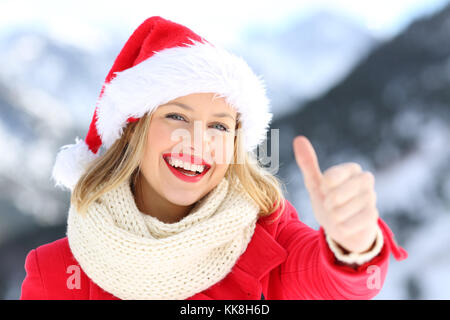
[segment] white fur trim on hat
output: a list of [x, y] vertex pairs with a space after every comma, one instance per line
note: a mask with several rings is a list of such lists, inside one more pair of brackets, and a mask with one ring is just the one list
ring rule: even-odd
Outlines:
[[179, 97], [194, 93], [212, 92], [222, 97], [241, 114], [242, 128], [244, 135], [244, 148], [249, 151], [255, 149], [259, 143], [265, 140], [272, 116], [269, 111], [270, 103], [266, 95], [265, 86], [262, 80], [256, 76], [244, 60], [224, 50], [206, 43], [191, 40], [194, 44], [183, 47], [168, 48], [155, 53], [154, 55], [133, 67], [117, 73], [115, 78], [105, 85], [104, 92], [98, 103], [96, 127], [105, 148], [108, 149], [121, 135], [129, 117], [141, 118], [146, 112], [154, 110], [160, 105]]
[[72, 190], [90, 162], [98, 157], [99, 151], [96, 155], [89, 149], [84, 140], [80, 140], [77, 136], [75, 144], [66, 145], [61, 147], [56, 159], [52, 172], [52, 177], [55, 182], [55, 186], [62, 186]]

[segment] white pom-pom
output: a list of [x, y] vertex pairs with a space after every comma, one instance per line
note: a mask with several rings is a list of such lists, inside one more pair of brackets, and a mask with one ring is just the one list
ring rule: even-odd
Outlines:
[[98, 157], [98, 153], [94, 154], [89, 148], [85, 142], [77, 137], [75, 140], [75, 144], [66, 145], [61, 147], [56, 159], [52, 172], [52, 177], [55, 182], [55, 186], [61, 186], [73, 190], [74, 187], [78, 180], [84, 172], [87, 165], [93, 160]]

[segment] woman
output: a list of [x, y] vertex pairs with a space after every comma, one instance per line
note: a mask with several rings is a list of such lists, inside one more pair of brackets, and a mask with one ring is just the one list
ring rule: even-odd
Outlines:
[[53, 171], [55, 182], [72, 190], [66, 237], [32, 250], [28, 253], [25, 264], [27, 274], [22, 285], [21, 299], [261, 299], [370, 299], [380, 291], [387, 272], [390, 252], [399, 260], [407, 258], [407, 252], [395, 243], [393, 233], [379, 217], [376, 207], [373, 176], [355, 163], [346, 163], [332, 167], [322, 174], [313, 148], [305, 136], [297, 137], [293, 143], [296, 159], [309, 192], [315, 215], [321, 226], [317, 231], [300, 222], [296, 210], [283, 196], [280, 181], [257, 163], [253, 151], [264, 139], [272, 117], [263, 84], [243, 60], [213, 45], [184, 26], [156, 16], [148, 19], [138, 27], [122, 49], [106, 79], [86, 138], [63, 148], [58, 154]]

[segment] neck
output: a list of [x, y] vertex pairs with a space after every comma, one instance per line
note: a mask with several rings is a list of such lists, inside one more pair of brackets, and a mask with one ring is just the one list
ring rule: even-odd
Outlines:
[[141, 213], [152, 216], [165, 223], [174, 223], [179, 221], [187, 215], [193, 207], [195, 205], [186, 206], [182, 206], [174, 204], [158, 194], [144, 178], [139, 173], [136, 184], [132, 189], [135, 199], [136, 205]]

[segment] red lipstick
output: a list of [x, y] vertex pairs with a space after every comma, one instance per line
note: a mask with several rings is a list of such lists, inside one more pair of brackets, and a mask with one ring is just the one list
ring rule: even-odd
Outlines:
[[[211, 167], [211, 165], [204, 160], [200, 158], [193, 155], [182, 154], [178, 154], [164, 153], [163, 156], [164, 161], [168, 167], [171, 172], [178, 178], [186, 182], [190, 182], [192, 183], [197, 182], [202, 179], [203, 176], [208, 172]], [[177, 159], [193, 164], [201, 165], [205, 166], [204, 170], [199, 174], [194, 176], [190, 176], [186, 175], [179, 170], [170, 165], [167, 158]]]

